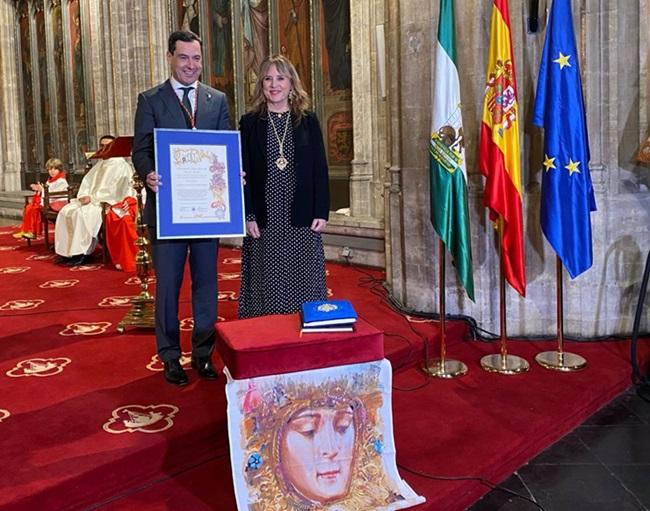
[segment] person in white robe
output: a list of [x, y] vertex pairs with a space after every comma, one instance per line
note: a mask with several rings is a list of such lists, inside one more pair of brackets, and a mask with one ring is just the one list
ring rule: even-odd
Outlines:
[[61, 209], [57, 216], [55, 227], [55, 252], [70, 264], [82, 264], [95, 249], [102, 222], [102, 203], [113, 205], [124, 200], [127, 196], [135, 196], [135, 191], [132, 186], [134, 168], [125, 158], [117, 157], [98, 161], [83, 178], [76, 198]]

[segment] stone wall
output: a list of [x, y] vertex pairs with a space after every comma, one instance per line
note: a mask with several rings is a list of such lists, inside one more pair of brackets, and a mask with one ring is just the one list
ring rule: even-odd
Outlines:
[[[591, 142], [591, 169], [599, 211], [592, 213], [594, 266], [572, 282], [565, 273], [565, 333], [588, 337], [630, 332], [645, 258], [650, 245], [650, 197], [648, 193], [649, 171], [636, 164], [633, 157], [648, 129], [648, 56], [647, 31], [649, 12], [648, 1], [604, 2], [574, 0], [574, 19], [582, 69]], [[391, 153], [391, 161], [399, 161], [400, 177], [392, 180], [401, 188], [399, 198], [391, 199], [399, 206], [389, 209], [387, 221], [390, 227], [387, 253], [402, 255], [390, 258], [389, 283], [396, 297], [408, 308], [425, 311], [438, 311], [437, 242], [429, 221], [427, 142], [430, 128], [432, 52], [438, 16], [438, 2], [415, 0], [400, 2], [397, 23], [399, 54], [398, 76], [393, 76], [395, 99], [399, 104], [400, 141]], [[522, 171], [528, 292], [525, 300], [508, 288], [507, 295], [508, 335], [554, 334], [556, 326], [556, 257], [539, 228], [540, 178], [542, 135], [530, 121], [545, 24], [536, 35], [526, 32], [527, 2], [510, 2], [511, 26], [517, 71], [521, 119]], [[482, 203], [483, 180], [477, 169], [477, 143], [485, 76], [491, 3], [456, 0], [456, 22], [467, 153], [476, 303], [469, 301], [460, 287], [450, 264], [447, 273], [447, 312], [472, 315], [482, 327], [497, 333], [499, 328], [499, 266], [494, 233]], [[649, 329], [647, 306], [642, 328]]]
[[0, 27], [7, 28], [0, 32], [0, 39], [3, 50], [0, 59], [0, 80], [2, 84], [0, 91], [0, 139], [0, 191], [20, 189], [20, 151], [21, 145], [20, 136], [21, 132], [19, 118], [15, 113], [20, 111], [17, 60], [13, 58], [5, 58], [16, 54], [15, 35], [15, 10], [12, 0], [0, 0]]

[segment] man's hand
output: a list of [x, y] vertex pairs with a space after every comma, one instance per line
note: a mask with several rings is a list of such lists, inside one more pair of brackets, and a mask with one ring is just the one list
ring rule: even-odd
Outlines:
[[312, 231], [317, 232], [321, 232], [325, 229], [327, 222], [325, 219], [315, 218], [312, 222], [311, 227], [310, 227]]
[[37, 183], [33, 184], [31, 184], [30, 187], [33, 191], [38, 192], [42, 192], [43, 188], [41, 184]]
[[83, 205], [86, 205], [90, 203], [91, 201], [91, 197], [89, 196], [78, 197], [79, 202]]
[[260, 236], [260, 231], [258, 225], [256, 221], [247, 221], [246, 224], [246, 228], [247, 234], [253, 238], [259, 238]]
[[158, 191], [158, 187], [162, 185], [162, 181], [161, 180], [160, 175], [153, 171], [146, 175], [146, 184], [152, 191], [156, 192]]

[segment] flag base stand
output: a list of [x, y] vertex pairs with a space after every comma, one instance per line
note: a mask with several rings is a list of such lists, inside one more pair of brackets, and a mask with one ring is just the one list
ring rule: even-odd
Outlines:
[[567, 352], [553, 351], [546, 351], [536, 355], [535, 359], [538, 364], [547, 369], [569, 372], [585, 369], [587, 362], [585, 358], [579, 355]]
[[443, 360], [439, 359], [433, 359], [422, 366], [422, 370], [432, 376], [440, 378], [449, 379], [456, 378], [465, 375], [468, 371], [467, 365], [458, 360], [448, 359]]
[[528, 362], [524, 358], [514, 355], [491, 354], [481, 358], [480, 363], [482, 368], [486, 371], [509, 375], [519, 374], [528, 371], [530, 367]]

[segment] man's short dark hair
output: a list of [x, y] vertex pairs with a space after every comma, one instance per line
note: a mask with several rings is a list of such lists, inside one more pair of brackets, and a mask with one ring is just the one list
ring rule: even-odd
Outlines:
[[199, 44], [202, 45], [202, 41], [198, 35], [191, 31], [184, 31], [180, 30], [172, 32], [169, 37], [168, 44], [168, 52], [173, 55], [175, 51], [177, 41], [187, 42], [198, 41]]
[[108, 134], [99, 137], [99, 141], [106, 139], [115, 140], [116, 138], [115, 136]]

